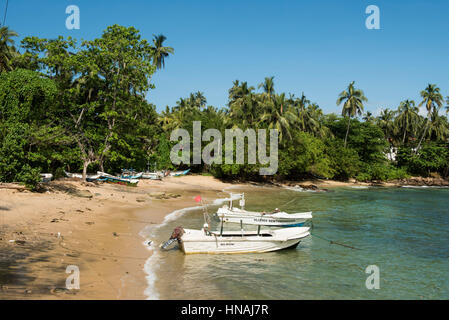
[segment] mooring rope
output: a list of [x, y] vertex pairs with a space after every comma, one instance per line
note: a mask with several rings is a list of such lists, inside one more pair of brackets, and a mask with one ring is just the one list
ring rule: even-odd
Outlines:
[[[349, 248], [356, 250], [363, 250], [359, 248], [358, 248], [348, 245], [337, 242], [323, 237], [319, 236], [314, 233], [312, 236], [323, 240], [329, 242], [330, 244], [334, 244]], [[315, 229], [314, 228], [313, 222], [311, 222], [311, 230]]]

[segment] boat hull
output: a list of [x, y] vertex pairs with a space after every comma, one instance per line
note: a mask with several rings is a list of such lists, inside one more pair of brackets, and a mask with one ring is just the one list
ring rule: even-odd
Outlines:
[[172, 172], [168, 175], [172, 176], [180, 176], [187, 175], [190, 171], [190, 169], [189, 169], [182, 171]]
[[163, 175], [158, 173], [142, 173], [144, 174], [140, 177], [143, 179], [158, 180], [162, 180]]
[[308, 220], [312, 218], [311, 212], [296, 214], [284, 214], [286, 215], [278, 214], [266, 214], [264, 215], [260, 213], [249, 212], [242, 210], [234, 210], [224, 209], [220, 208], [217, 213], [218, 218], [222, 221], [228, 223], [239, 223], [253, 225], [276, 226], [282, 227], [293, 226], [300, 226]]
[[98, 171], [97, 173], [100, 177], [100, 178], [96, 180], [101, 181], [109, 183], [124, 185], [129, 186], [137, 186], [137, 183], [140, 181], [136, 179], [127, 179], [114, 176], [111, 175], [103, 172]]
[[186, 229], [180, 241], [181, 250], [186, 254], [226, 254], [249, 253], [262, 253], [276, 251], [295, 247], [299, 244], [301, 240], [309, 235], [309, 228], [289, 228], [292, 229], [299, 229], [295, 232], [291, 232], [287, 234], [283, 234], [275, 231], [271, 232], [271, 236], [266, 233], [262, 233], [258, 235], [254, 233], [245, 232], [244, 235], [238, 235], [238, 232], [234, 232], [234, 234], [226, 236], [214, 235], [207, 235], [201, 230], [194, 230]]

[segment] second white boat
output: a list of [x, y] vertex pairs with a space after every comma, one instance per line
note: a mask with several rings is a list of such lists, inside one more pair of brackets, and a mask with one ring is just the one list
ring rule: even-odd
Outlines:
[[[219, 208], [216, 214], [219, 219], [223, 222], [247, 224], [253, 225], [276, 226], [280, 227], [285, 226], [301, 226], [303, 223], [312, 218], [312, 212], [293, 213], [291, 214], [285, 212], [277, 211], [269, 213], [263, 212], [255, 212], [244, 210], [245, 201], [244, 194], [239, 194], [241, 208], [234, 207], [232, 199], [229, 201], [229, 205], [224, 205], [223, 207]], [[231, 199], [236, 195], [231, 195]]]

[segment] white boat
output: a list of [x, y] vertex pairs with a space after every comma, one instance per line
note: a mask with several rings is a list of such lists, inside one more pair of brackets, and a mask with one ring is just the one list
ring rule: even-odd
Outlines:
[[112, 175], [104, 172], [98, 171], [97, 170], [97, 174], [101, 177], [99, 177], [98, 181], [102, 181], [110, 183], [120, 184], [121, 185], [136, 186], [139, 181], [138, 179], [128, 179], [115, 176]]
[[224, 253], [261, 253], [274, 251], [296, 247], [302, 239], [310, 235], [309, 231], [309, 227], [293, 227], [274, 230], [242, 231], [226, 231], [218, 233], [214, 232], [209, 232], [204, 228], [200, 230], [183, 229], [183, 233], [178, 239], [181, 250], [186, 254], [203, 253], [215, 254]]
[[277, 211], [269, 213], [263, 212], [255, 212], [244, 210], [245, 199], [243, 193], [239, 195], [240, 199], [240, 204], [241, 208], [233, 207], [232, 199], [233, 197], [232, 193], [229, 205], [225, 205], [217, 210], [217, 215], [221, 222], [237, 223], [255, 225], [276, 226], [280, 227], [285, 226], [301, 226], [303, 223], [312, 218], [312, 212], [293, 213], [291, 214], [285, 212]]
[[143, 172], [138, 173], [134, 172], [125, 172], [127, 173], [123, 173], [118, 177], [126, 179], [138, 179], [142, 178], [143, 174]]
[[144, 172], [141, 177], [143, 179], [160, 180], [162, 180], [163, 176], [164, 176], [163, 173], [159, 172]]
[[[70, 178], [73, 178], [82, 179], [83, 175], [81, 174], [76, 173], [72, 173], [65, 171], [64, 171], [66, 176]], [[87, 174], [86, 176], [86, 180], [89, 181], [94, 181], [100, 178], [100, 175], [98, 174]]]
[[190, 171], [190, 169], [189, 169], [182, 171], [170, 172], [169, 175], [172, 176], [178, 176], [187, 175]]
[[53, 178], [53, 174], [49, 173], [41, 173], [40, 176], [41, 178], [41, 182], [50, 182]]

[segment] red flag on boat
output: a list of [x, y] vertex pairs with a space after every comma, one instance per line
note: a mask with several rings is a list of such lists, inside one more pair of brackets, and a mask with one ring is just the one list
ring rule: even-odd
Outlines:
[[195, 197], [195, 201], [197, 202], [201, 202], [202, 199], [200, 195], [199, 195]]

